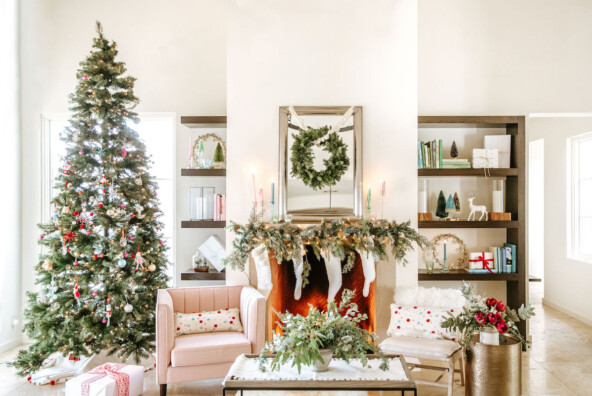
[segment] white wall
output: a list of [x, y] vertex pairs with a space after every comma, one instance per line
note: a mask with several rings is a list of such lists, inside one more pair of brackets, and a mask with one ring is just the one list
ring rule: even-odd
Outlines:
[[68, 95], [75, 87], [75, 72], [79, 63], [89, 53], [95, 33], [95, 19], [102, 22], [106, 38], [117, 40], [120, 60], [126, 62], [129, 73], [138, 78], [135, 91], [141, 102], [136, 110], [140, 112], [173, 112], [177, 114], [177, 216], [176, 233], [178, 249], [176, 254], [179, 271], [190, 267], [190, 258], [197, 247], [210, 233], [206, 231], [180, 229], [180, 221], [187, 213], [188, 186], [204, 184], [209, 181], [180, 177], [180, 168], [186, 166], [189, 136], [205, 132], [189, 129], [179, 124], [180, 115], [226, 115], [226, 1], [208, 0], [179, 0], [168, 2], [155, 0], [101, 1], [50, 0], [46, 1], [21, 0], [22, 109], [23, 167], [23, 198], [22, 257], [23, 291], [34, 289], [34, 274], [33, 267], [37, 260], [37, 238], [39, 234], [36, 224], [41, 220], [40, 161], [40, 114], [45, 113], [62, 113], [68, 110]]
[[[544, 267], [544, 303], [559, 309], [587, 323], [592, 325], [592, 307], [586, 297], [589, 293], [592, 276], [592, 264], [575, 260], [568, 257], [568, 242], [566, 237], [569, 225], [567, 217], [569, 213], [567, 200], [570, 183], [568, 176], [568, 138], [585, 133], [592, 132], [592, 116], [580, 118], [531, 118], [530, 123], [530, 135], [532, 139], [544, 139], [544, 216], [545, 220], [544, 237], [545, 250]], [[532, 217], [538, 214], [532, 213]]]
[[[384, 210], [386, 217], [402, 221], [410, 219], [416, 227], [417, 195], [416, 153], [409, 147], [415, 147], [417, 138], [417, 40], [417, 0], [402, 0], [383, 2], [337, 1], [263, 1], [245, 0], [230, 8], [228, 24], [228, 151], [228, 218], [241, 222], [246, 222], [250, 210], [252, 190], [249, 174], [251, 169], [257, 169], [257, 184], [263, 183], [266, 188], [265, 195], [269, 194], [269, 182], [278, 178], [278, 107], [284, 105], [363, 105], [364, 191], [369, 183], [377, 190], [379, 180], [386, 179], [387, 199]], [[410, 264], [405, 268], [388, 263], [378, 264], [378, 312], [387, 312], [394, 285], [417, 284], [417, 255], [409, 254]], [[389, 315], [379, 315], [378, 334], [385, 334]], [[246, 278], [240, 274], [232, 274], [230, 282], [244, 283]]]
[[20, 331], [18, 325], [13, 327], [13, 321], [21, 318], [20, 273], [19, 269], [20, 249], [21, 191], [19, 117], [19, 100], [18, 19], [19, 9], [17, 0], [0, 0], [0, 59], [0, 72], [3, 77], [2, 87], [0, 91], [0, 124], [2, 128], [2, 137], [3, 151], [0, 162], [1, 167], [4, 171], [3, 177], [6, 188], [0, 196], [0, 206], [3, 210], [3, 226], [0, 235], [3, 245], [3, 250], [0, 256], [0, 353], [20, 343]]

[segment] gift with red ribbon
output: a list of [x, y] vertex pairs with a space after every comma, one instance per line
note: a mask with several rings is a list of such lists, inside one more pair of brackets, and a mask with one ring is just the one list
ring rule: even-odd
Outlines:
[[470, 258], [469, 260], [471, 269], [487, 269], [490, 273], [494, 273], [492, 269], [494, 261], [493, 258], [493, 254], [489, 252], [482, 252], [480, 253], [470, 253]]
[[87, 374], [96, 374], [92, 377], [81, 383], [81, 396], [89, 396], [90, 384], [95, 381], [107, 376], [115, 381], [117, 390], [117, 396], [129, 396], [129, 374], [118, 372], [118, 371], [126, 366], [125, 364], [114, 364], [106, 363], [93, 369]]
[[140, 396], [143, 392], [144, 368], [143, 366], [112, 363], [106, 363], [83, 374], [80, 374], [66, 382], [65, 396], [90, 396], [94, 395], [109, 396]]

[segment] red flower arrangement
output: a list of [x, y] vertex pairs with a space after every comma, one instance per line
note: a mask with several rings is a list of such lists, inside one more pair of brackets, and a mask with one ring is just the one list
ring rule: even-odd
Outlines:
[[529, 346], [527, 341], [521, 335], [516, 324], [520, 321], [534, 316], [534, 309], [530, 306], [526, 307], [523, 305], [516, 311], [507, 307], [504, 303], [493, 298], [486, 298], [476, 297], [472, 295], [471, 287], [465, 283], [461, 290], [467, 301], [467, 303], [461, 313], [455, 314], [449, 311], [448, 318], [442, 322], [442, 327], [461, 334], [461, 342], [465, 351], [473, 335], [485, 327], [491, 327], [495, 328], [501, 337], [506, 334], [510, 334], [525, 346]]

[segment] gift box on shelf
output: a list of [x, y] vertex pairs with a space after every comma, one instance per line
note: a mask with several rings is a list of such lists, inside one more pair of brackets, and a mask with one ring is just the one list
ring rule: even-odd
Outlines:
[[473, 149], [472, 156], [473, 156], [472, 163], [473, 168], [498, 168], [498, 149]]
[[495, 267], [494, 260], [492, 252], [470, 252], [469, 255], [469, 269], [490, 270], [493, 274]]
[[86, 373], [77, 376], [66, 383], [65, 390], [66, 396], [93, 396], [97, 395], [106, 396], [140, 396], [143, 392], [144, 366], [107, 363], [93, 369]]
[[510, 168], [511, 148], [511, 135], [485, 135], [484, 138], [484, 149], [498, 149], [498, 168]]

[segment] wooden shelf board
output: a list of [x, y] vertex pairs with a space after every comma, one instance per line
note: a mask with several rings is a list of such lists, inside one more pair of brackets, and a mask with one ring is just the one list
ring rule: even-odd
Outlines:
[[420, 269], [418, 273], [418, 281], [463, 281], [461, 280], [469, 281], [515, 281], [519, 280], [519, 273], [511, 273], [479, 274], [469, 273], [463, 270], [451, 270], [450, 273], [441, 273], [436, 270], [433, 274], [429, 274], [424, 270]]
[[181, 273], [181, 280], [226, 280], [226, 272], [219, 272], [212, 269], [208, 272], [196, 272], [191, 268]]
[[418, 228], [506, 228], [518, 228], [519, 224], [519, 221], [419, 221], [418, 224]]
[[524, 120], [524, 116], [418, 116], [418, 121], [419, 127], [458, 127], [462, 125], [482, 127], [504, 127], [510, 124], [518, 124]]
[[226, 169], [194, 169], [185, 168], [181, 169], [181, 176], [226, 176]]
[[542, 278], [536, 277], [531, 275], [530, 277], [529, 275], [529, 282], [542, 282]]
[[198, 220], [194, 221], [182, 221], [181, 224], [181, 228], [224, 228], [226, 225], [226, 221], [201, 220]]
[[227, 128], [227, 116], [181, 116], [181, 124], [191, 128]]
[[492, 168], [488, 170], [486, 175], [483, 169], [475, 169], [472, 168], [468, 169], [418, 169], [418, 176], [422, 177], [435, 176], [477, 176], [483, 177], [487, 176], [494, 177], [499, 177], [518, 176], [518, 169], [514, 168]]

